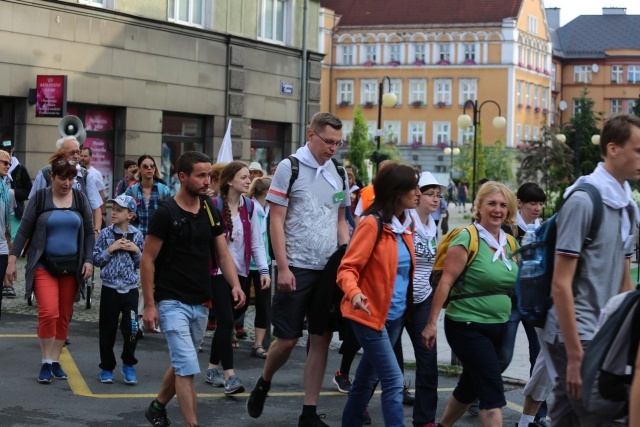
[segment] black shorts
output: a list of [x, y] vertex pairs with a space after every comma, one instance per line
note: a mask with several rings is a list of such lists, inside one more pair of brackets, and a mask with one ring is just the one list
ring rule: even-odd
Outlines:
[[[296, 339], [302, 337], [303, 325], [305, 317], [313, 306], [314, 302], [314, 294], [317, 287], [322, 285], [321, 282], [323, 270], [315, 270], [293, 267], [289, 267], [296, 280], [296, 290], [289, 292], [281, 291], [276, 288], [272, 303], [272, 314], [273, 336], [284, 339]], [[277, 285], [277, 269], [273, 280]]]

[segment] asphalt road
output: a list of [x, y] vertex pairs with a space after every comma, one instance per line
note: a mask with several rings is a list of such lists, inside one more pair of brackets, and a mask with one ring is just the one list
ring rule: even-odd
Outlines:
[[[118, 367], [115, 372], [115, 383], [110, 385], [102, 384], [97, 380], [99, 358], [97, 323], [84, 321], [73, 321], [70, 330], [71, 345], [64, 349], [61, 362], [69, 377], [69, 381], [56, 381], [46, 386], [37, 382], [40, 361], [38, 340], [35, 335], [37, 320], [35, 316], [4, 312], [0, 325], [0, 426], [142, 426], [149, 425], [144, 416], [144, 411], [157, 392], [163, 374], [169, 365], [168, 352], [162, 334], [148, 334], [138, 343], [137, 358], [138, 385], [130, 386], [124, 383]], [[305, 357], [305, 347], [296, 347], [290, 360], [276, 376], [262, 418], [255, 420], [246, 415], [246, 393], [231, 397], [224, 396], [223, 389], [207, 386], [202, 376], [196, 378], [199, 420], [202, 426], [223, 425], [227, 427], [276, 425], [283, 426], [296, 426], [303, 399], [303, 385], [302, 374]], [[326, 414], [325, 422], [331, 426], [339, 426], [346, 395], [338, 393], [332, 383], [333, 372], [339, 364], [339, 354], [331, 349], [318, 412]], [[263, 361], [249, 356], [250, 341], [241, 341], [241, 348], [235, 351], [236, 373], [250, 390], [261, 371]], [[513, 425], [518, 421], [522, 403], [521, 387], [507, 386], [507, 406], [504, 410], [504, 425]], [[438, 418], [441, 415], [457, 379], [441, 377], [440, 382]], [[384, 426], [380, 406], [380, 395], [375, 395], [369, 407], [374, 426]], [[182, 425], [182, 419], [175, 399], [168, 405], [168, 413], [173, 425]], [[480, 419], [466, 414], [457, 426], [480, 426]], [[201, 367], [204, 373], [208, 359], [209, 338], [205, 340], [205, 352], [200, 354]], [[405, 406], [406, 426], [411, 426], [411, 407]], [[406, 378], [413, 384], [413, 372], [407, 369]], [[116, 345], [116, 357], [121, 347], [120, 336]]]

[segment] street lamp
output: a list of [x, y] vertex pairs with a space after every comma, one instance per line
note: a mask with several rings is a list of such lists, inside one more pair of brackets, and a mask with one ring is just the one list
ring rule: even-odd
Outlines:
[[[457, 122], [459, 128], [465, 129], [473, 125], [474, 129], [473, 146], [473, 176], [472, 191], [473, 199], [475, 201], [477, 180], [477, 169], [476, 165], [477, 157], [477, 127], [480, 122], [481, 110], [484, 105], [488, 103], [494, 104], [498, 109], [498, 115], [492, 121], [494, 128], [499, 129], [503, 129], [506, 125], [506, 119], [501, 116], [501, 109], [498, 103], [492, 100], [487, 100], [478, 105], [478, 100], [467, 100], [463, 107], [463, 114], [458, 117]], [[466, 110], [469, 105], [473, 110], [473, 118], [466, 114]]]
[[[375, 138], [377, 146], [377, 150], [374, 154], [373, 158], [377, 166], [382, 160], [380, 157], [381, 140], [382, 132], [381, 126], [382, 106], [389, 107], [394, 107], [397, 103], [397, 96], [393, 93], [390, 92], [391, 88], [391, 82], [389, 77], [385, 75], [379, 83], [378, 92], [378, 108], [377, 129]], [[387, 80], [389, 91], [383, 94], [385, 78]]]
[[[460, 154], [460, 149], [457, 147], [446, 147], [444, 150], [444, 154], [449, 156], [450, 154], [450, 177], [453, 178], [453, 158], [454, 154], [456, 156]], [[453, 142], [452, 140], [452, 144], [453, 146]]]
[[[580, 175], [580, 150], [582, 134], [581, 133], [581, 126], [576, 126], [571, 122], [566, 122], [559, 126], [561, 130], [565, 128], [565, 126], [572, 125], [574, 128], [576, 134], [575, 137], [575, 153], [574, 151], [575, 159], [575, 178], [577, 179]], [[591, 143], [596, 146], [600, 144], [600, 134], [594, 134], [591, 138]], [[563, 133], [559, 133], [555, 135], [557, 140], [562, 143], [566, 143], [566, 137]]]

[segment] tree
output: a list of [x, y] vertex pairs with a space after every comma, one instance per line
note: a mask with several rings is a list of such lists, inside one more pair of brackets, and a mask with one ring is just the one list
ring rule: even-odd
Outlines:
[[506, 150], [502, 141], [498, 140], [491, 146], [482, 147], [484, 152], [483, 157], [486, 159], [485, 172], [487, 178], [504, 183], [508, 183], [513, 182], [512, 159], [511, 152]]
[[364, 182], [368, 182], [368, 176], [365, 161], [373, 148], [373, 146], [368, 137], [368, 127], [363, 115], [361, 107], [357, 105], [354, 111], [354, 119], [352, 132], [348, 135], [348, 148], [347, 157], [354, 170], [356, 177]]
[[634, 105], [632, 110], [633, 114], [639, 117], [640, 117], [640, 93], [638, 97], [635, 101], [635, 105]]
[[592, 144], [591, 139], [593, 135], [600, 134], [596, 124], [602, 120], [603, 112], [593, 113], [594, 100], [587, 98], [588, 92], [586, 85], [579, 99], [575, 99], [576, 105], [576, 112], [570, 120], [570, 126], [565, 126], [561, 131], [566, 137], [568, 146], [573, 147], [575, 154], [575, 177], [590, 174], [601, 160], [599, 147]]
[[[470, 142], [472, 143], [463, 145], [460, 149], [460, 154], [456, 159], [455, 164], [457, 169], [461, 171], [461, 178], [471, 185], [468, 186], [473, 189], [473, 171], [474, 167], [473, 158], [473, 141]], [[482, 125], [480, 122], [476, 133], [477, 137], [476, 164], [477, 169], [476, 178], [478, 180], [486, 176], [486, 159], [485, 157], [486, 153], [483, 147], [482, 138]]]

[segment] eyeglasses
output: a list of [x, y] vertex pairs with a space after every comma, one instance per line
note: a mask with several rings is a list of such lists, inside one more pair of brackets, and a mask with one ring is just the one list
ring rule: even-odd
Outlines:
[[10, 167], [11, 166], [11, 162], [3, 160], [0, 160], [0, 163], [4, 164], [6, 167]]
[[427, 197], [434, 198], [439, 198], [441, 196], [440, 193], [427, 192], [423, 192], [422, 195]]
[[68, 160], [59, 160], [56, 164], [60, 166], [71, 165], [71, 166], [75, 166], [77, 162], [72, 160], [66, 161]]
[[316, 132], [317, 131], [313, 130], [314, 133], [329, 146], [335, 146], [338, 148], [342, 147], [345, 141], [341, 140], [335, 142], [331, 142], [327, 140]]
[[77, 155], [81, 154], [81, 150], [79, 149], [75, 150], [69, 150], [67, 153], [70, 155]]
[[146, 169], [153, 169], [157, 166], [154, 164], [141, 164], [141, 168]]

